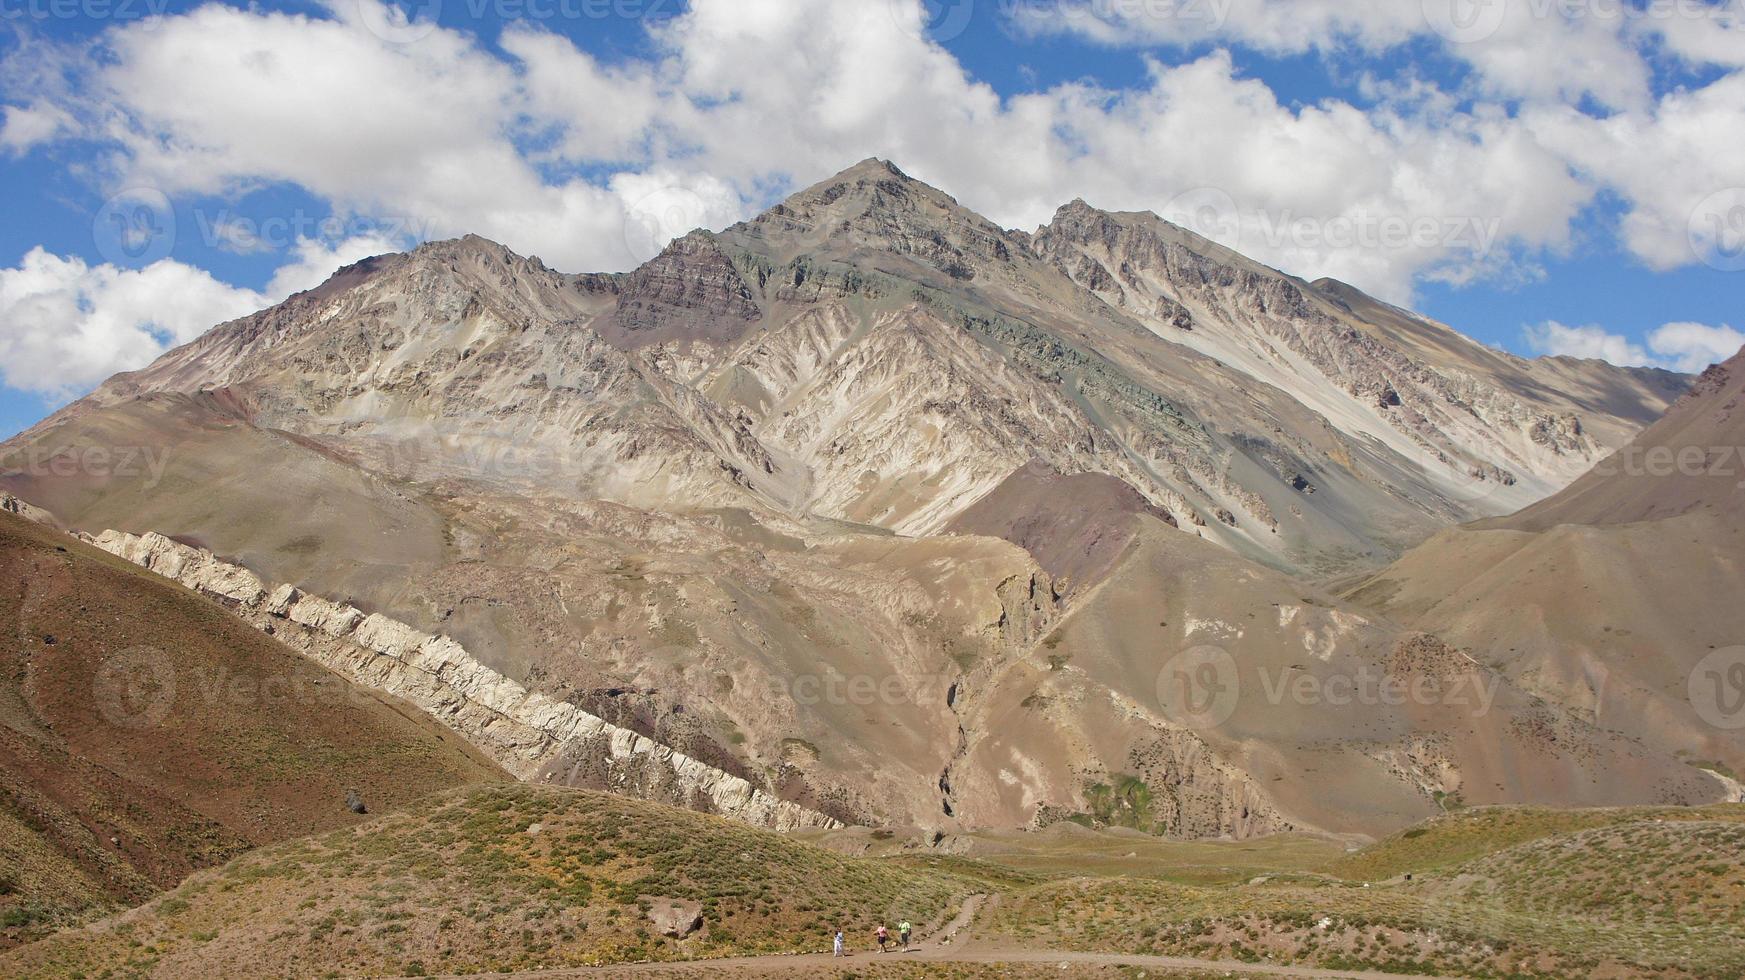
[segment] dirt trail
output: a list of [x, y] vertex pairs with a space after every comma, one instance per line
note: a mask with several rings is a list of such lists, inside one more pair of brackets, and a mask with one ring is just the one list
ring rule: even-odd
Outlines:
[[1198, 971], [1265, 977], [1320, 978], [1327, 980], [1454, 980], [1443, 978], [1364, 971], [1346, 971], [1189, 958], [1035, 950], [984, 951], [921, 949], [905, 954], [881, 954], [865, 950], [840, 959], [824, 953], [643, 964], [488, 975], [496, 977], [535, 978], [542, 980], [563, 980], [626, 975], [686, 975], [757, 976], [763, 971], [789, 972], [800, 970], [822, 973], [833, 968], [849, 969], [890, 960], [896, 962], [948, 965], [1046, 965], [1123, 966], [1165, 970]]
[[[1408, 980], [1406, 975], [1372, 971], [1337, 970], [1179, 957], [1095, 953], [1058, 950], [1007, 948], [978, 941], [972, 926], [984, 907], [997, 907], [1000, 896], [974, 895], [965, 900], [956, 917], [931, 936], [913, 944], [909, 951], [881, 954], [872, 950], [853, 950], [845, 957], [834, 957], [827, 952], [773, 955], [536, 971], [489, 976], [561, 980], [628, 975], [668, 976], [697, 974], [750, 977], [771, 973], [789, 974], [802, 970], [810, 974], [889, 962], [949, 965], [994, 965], [1129, 966], [1163, 970], [1204, 971], [1251, 976], [1318, 978], [1325, 980]], [[1409, 980], [1454, 980], [1414, 974]]]

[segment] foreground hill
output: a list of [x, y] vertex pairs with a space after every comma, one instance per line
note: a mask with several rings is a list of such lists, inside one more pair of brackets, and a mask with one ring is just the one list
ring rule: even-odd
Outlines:
[[1745, 966], [1745, 807], [1564, 811], [1515, 808], [1480, 809], [1442, 817], [1333, 863], [1327, 876], [1286, 873], [1223, 889], [1133, 878], [1059, 881], [1036, 886], [1003, 903], [993, 926], [1012, 943], [1111, 952], [1180, 955], [1418, 975], [1538, 977], [1736, 977]]
[[[1345, 972], [1522, 977], [1731, 977], [1745, 966], [1745, 808], [1597, 810], [1481, 809], [1453, 813], [1336, 860], [1321, 873], [1302, 870], [1305, 855], [1340, 845], [1298, 837], [1282, 844], [1176, 844], [1133, 862], [1133, 838], [1106, 834], [1024, 835], [1027, 870], [903, 849], [885, 858], [855, 857], [718, 818], [586, 791], [506, 787], [449, 794], [360, 826], [266, 848], [192, 877], [176, 891], [139, 908], [0, 955], [7, 976], [382, 976], [540, 971], [584, 964], [704, 960], [710, 976], [816, 976], [843, 965], [815, 955], [843, 927], [857, 956], [846, 964], [853, 973], [877, 976], [1039, 975], [1020, 966], [1045, 957], [1051, 976], [1106, 975], [1091, 955], [1194, 957], [1214, 977], [1220, 964], [1293, 965]], [[864, 955], [876, 923], [913, 920], [923, 948], [897, 964]], [[1117, 975], [1172, 975], [1161, 962], [1130, 961]], [[1208, 875], [1207, 861], [1238, 861], [1237, 875]]]
[[1355, 590], [1350, 598], [1418, 628], [1435, 632], [1543, 697], [1608, 727], [1731, 776], [1745, 772], [1745, 647], [1745, 604], [1745, 457], [1745, 358], [1743, 354], [1710, 369], [1665, 418], [1561, 493], [1511, 516], [1443, 532]]
[[225, 325], [102, 388], [0, 448], [0, 485], [82, 532], [156, 533], [206, 550], [266, 580], [453, 640], [492, 673], [836, 821], [940, 830], [1029, 826], [1097, 813], [1097, 787], [1142, 782], [1158, 805], [1130, 822], [1173, 833], [1246, 835], [1282, 826], [1381, 834], [1436, 811], [1438, 796], [1567, 804], [1720, 800], [1723, 783], [1513, 691], [1482, 719], [1443, 704], [1271, 712], [1258, 675], [1229, 728], [1210, 732], [1159, 697], [1161, 671], [1182, 650], [1217, 645], [1272, 684], [1301, 669], [1317, 687], [1381, 673], [1486, 680], [1455, 660], [1415, 658], [1412, 634], [1285, 578], [1370, 570], [1450, 523], [1509, 511], [1564, 485], [1657, 416], [1688, 378], [1587, 362], [1521, 361], [1334, 284], [1306, 284], [1150, 215], [1107, 213], [1075, 201], [1034, 234], [1002, 229], [883, 161], [865, 161], [728, 230], [692, 232], [628, 275], [567, 275], [474, 237], [365, 261], [276, 307]]
[[217, 870], [197, 874], [173, 893], [135, 911], [41, 942], [0, 962], [0, 971], [12, 976], [96, 975], [109, 968], [138, 975], [256, 977], [474, 972], [827, 948], [836, 928], [847, 929], [861, 947], [876, 925], [910, 919], [923, 934], [948, 921], [980, 881], [920, 866], [853, 859], [728, 820], [593, 792], [511, 787], [447, 796], [359, 827], [262, 849]]
[[435, 790], [506, 778], [461, 740], [407, 705], [354, 686], [297, 656], [209, 601], [52, 529], [0, 511], [0, 704], [0, 901], [10, 942], [75, 913], [137, 903], [199, 868], [222, 862], [253, 846], [363, 821], [346, 802], [352, 790], [367, 809], [391, 810]]

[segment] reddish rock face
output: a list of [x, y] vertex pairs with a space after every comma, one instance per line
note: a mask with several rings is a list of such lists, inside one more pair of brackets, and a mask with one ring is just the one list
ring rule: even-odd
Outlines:
[[1098, 584], [1113, 568], [1137, 532], [1136, 522], [1144, 516], [1176, 527], [1175, 519], [1120, 479], [1100, 474], [1061, 475], [1037, 460], [1008, 476], [997, 488], [959, 515], [946, 529], [951, 533], [987, 535], [1002, 538], [1028, 551], [1053, 580], [1056, 592], [1063, 597]]
[[750, 289], [712, 234], [698, 230], [670, 244], [661, 254], [624, 279], [616, 310], [596, 326], [604, 339], [629, 349], [665, 342], [697, 340], [718, 345], [738, 340], [762, 315]]

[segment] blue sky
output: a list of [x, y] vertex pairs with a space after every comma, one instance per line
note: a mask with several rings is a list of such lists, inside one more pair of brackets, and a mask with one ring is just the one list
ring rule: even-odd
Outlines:
[[[1689, 1], [1677, 16], [1597, 2], [1579, 19], [1543, 0], [1426, 0], [1384, 5], [1348, 0], [589, 0], [424, 0], [406, 12], [367, 0], [230, 6], [150, 0], [16, 0], [0, 7], [0, 194], [0, 435], [20, 430], [115, 371], [141, 366], [166, 347], [320, 280], [340, 263], [428, 238], [478, 232], [567, 271], [628, 267], [691, 226], [721, 227], [866, 156], [886, 156], [1004, 224], [1032, 228], [1073, 196], [1113, 209], [1149, 209], [1181, 221], [1212, 215], [1202, 231], [1297, 275], [1335, 275], [1518, 354], [1563, 353], [1694, 369], [1737, 348], [1745, 229], [1745, 19], [1736, 0]], [[1479, 3], [1476, 28], [1437, 5]]]

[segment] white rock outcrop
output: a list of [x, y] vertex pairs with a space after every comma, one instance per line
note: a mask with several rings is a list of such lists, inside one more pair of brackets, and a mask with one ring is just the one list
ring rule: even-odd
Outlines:
[[614, 792], [699, 808], [761, 827], [782, 830], [840, 827], [839, 820], [775, 797], [750, 782], [515, 682], [476, 660], [456, 640], [419, 631], [405, 623], [281, 585], [270, 589], [250, 570], [154, 532], [138, 535], [112, 530], [80, 537], [97, 547], [224, 602], [251, 624], [352, 682], [408, 701], [451, 728], [520, 780], [550, 780], [586, 761]]

